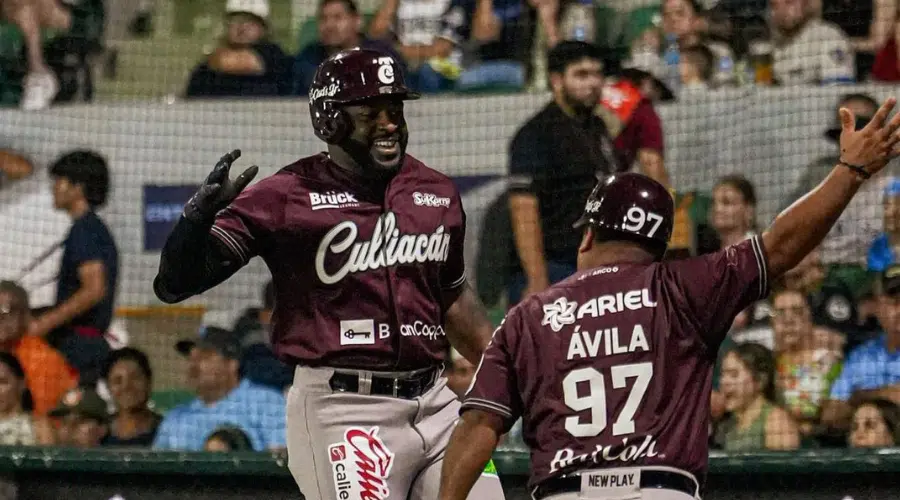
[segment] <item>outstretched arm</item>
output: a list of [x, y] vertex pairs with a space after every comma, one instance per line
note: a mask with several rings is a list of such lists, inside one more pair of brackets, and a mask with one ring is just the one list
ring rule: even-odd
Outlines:
[[861, 130], [855, 131], [855, 119], [851, 111], [845, 108], [840, 109], [842, 128], [840, 140], [841, 159], [826, 179], [818, 186], [779, 215], [761, 238], [768, 258], [768, 281], [773, 281], [795, 266], [823, 240], [861, 185], [868, 177], [882, 170], [889, 161], [899, 155], [897, 145], [900, 140], [900, 112], [888, 123], [887, 118], [897, 101], [892, 97], [884, 103], [868, 125]]
[[464, 413], [453, 432], [444, 456], [439, 496], [439, 500], [466, 500], [471, 489], [481, 474], [496, 447], [503, 430], [503, 420], [497, 415], [472, 408]]

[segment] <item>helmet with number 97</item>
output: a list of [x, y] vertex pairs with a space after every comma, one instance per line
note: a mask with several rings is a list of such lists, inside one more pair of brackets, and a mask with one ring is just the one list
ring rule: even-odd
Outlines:
[[575, 229], [589, 225], [611, 235], [610, 239], [620, 236], [625, 240], [641, 242], [651, 247], [660, 259], [664, 254], [673, 230], [674, 202], [672, 196], [664, 186], [649, 177], [635, 173], [620, 173], [607, 176], [598, 183], [588, 198], [583, 214], [574, 225]]
[[351, 132], [352, 124], [349, 116], [341, 109], [341, 105], [356, 103], [380, 96], [395, 96], [404, 100], [418, 99], [419, 95], [409, 89], [406, 85], [402, 68], [392, 56], [376, 50], [355, 48], [340, 52], [330, 57], [320, 64], [314, 77], [309, 92], [309, 105], [312, 124], [315, 134], [326, 143], [337, 144]]

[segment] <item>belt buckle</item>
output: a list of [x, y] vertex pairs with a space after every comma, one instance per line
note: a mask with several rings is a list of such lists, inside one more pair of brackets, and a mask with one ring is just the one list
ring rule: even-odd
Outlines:
[[398, 397], [400, 380], [399, 378], [394, 378], [393, 380], [392, 395], [394, 398]]

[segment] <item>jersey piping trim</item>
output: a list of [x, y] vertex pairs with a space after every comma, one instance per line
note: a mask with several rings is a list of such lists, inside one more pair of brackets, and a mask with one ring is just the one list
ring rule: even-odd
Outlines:
[[236, 238], [225, 230], [214, 225], [211, 227], [211, 233], [223, 242], [242, 262], [246, 263], [248, 259], [243, 247], [237, 240]]
[[442, 289], [449, 290], [457, 288], [465, 283], [467, 276], [467, 272], [464, 271], [460, 277], [448, 285], [442, 286]]
[[759, 236], [754, 236], [751, 240], [751, 244], [757, 264], [759, 273], [759, 292], [758, 299], [762, 299], [766, 297], [768, 290], [767, 263]]
[[499, 414], [507, 418], [512, 418], [512, 410], [501, 404], [488, 400], [477, 398], [468, 398], [461, 406], [462, 409], [470, 408], [483, 409], [487, 410], [493, 413]]

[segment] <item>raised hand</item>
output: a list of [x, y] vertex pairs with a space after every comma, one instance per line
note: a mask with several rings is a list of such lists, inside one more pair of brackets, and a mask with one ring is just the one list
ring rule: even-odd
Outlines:
[[846, 108], [841, 108], [839, 113], [841, 121], [842, 129], [840, 137], [841, 161], [846, 164], [861, 168], [871, 176], [883, 169], [888, 162], [900, 155], [900, 130], [900, 113], [897, 113], [888, 123], [887, 119], [896, 103], [896, 99], [892, 97], [885, 101], [869, 123], [859, 131], [855, 131], [855, 118], [852, 112]]
[[233, 181], [228, 177], [232, 163], [241, 156], [241, 150], [234, 150], [221, 158], [198, 191], [191, 198], [185, 206], [184, 213], [185, 217], [196, 222], [207, 222], [212, 220], [218, 212], [225, 208], [242, 192], [258, 173], [258, 166], [254, 165], [248, 168]]

